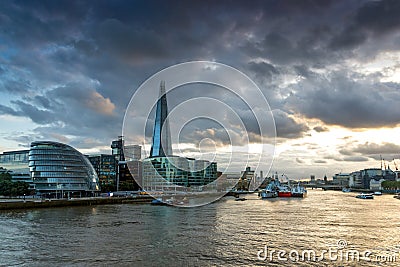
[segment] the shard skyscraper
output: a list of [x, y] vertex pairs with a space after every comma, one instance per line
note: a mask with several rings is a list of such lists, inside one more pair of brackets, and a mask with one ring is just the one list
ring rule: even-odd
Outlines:
[[166, 95], [165, 88], [165, 81], [161, 81], [160, 86], [160, 96], [157, 102], [156, 108], [154, 129], [153, 130], [153, 136], [151, 149], [150, 154], [150, 158], [155, 157], [164, 157], [172, 155], [172, 149], [170, 132], [170, 128], [167, 116], [168, 116], [168, 108]]

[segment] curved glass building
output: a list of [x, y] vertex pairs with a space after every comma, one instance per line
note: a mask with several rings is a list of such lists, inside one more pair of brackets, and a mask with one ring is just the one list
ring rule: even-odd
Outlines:
[[88, 159], [78, 151], [70, 146], [61, 143], [48, 141], [38, 141], [31, 143], [29, 154], [29, 166], [32, 179], [37, 193], [50, 197], [70, 197], [93, 196], [97, 194], [100, 189], [98, 177], [93, 167]]

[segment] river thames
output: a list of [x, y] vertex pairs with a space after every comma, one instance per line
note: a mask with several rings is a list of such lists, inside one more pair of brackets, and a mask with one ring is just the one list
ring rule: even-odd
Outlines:
[[130, 266], [328, 266], [398, 266], [400, 261], [400, 200], [394, 199], [392, 195], [376, 196], [374, 200], [355, 199], [355, 194], [332, 191], [309, 190], [308, 196], [303, 199], [281, 199], [259, 200], [256, 194], [246, 196], [247, 201], [234, 201], [234, 197], [226, 197], [219, 201], [202, 207], [192, 208], [182, 208], [144, 204], [103, 205], [95, 206], [54, 208], [18, 211], [0, 211], [0, 266], [97, 266], [107, 265]]

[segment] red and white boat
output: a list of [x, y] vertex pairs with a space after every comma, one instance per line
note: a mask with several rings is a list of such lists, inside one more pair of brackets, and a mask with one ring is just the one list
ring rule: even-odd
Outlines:
[[278, 197], [291, 197], [292, 195], [292, 193], [289, 187], [285, 186], [279, 186], [278, 189]]

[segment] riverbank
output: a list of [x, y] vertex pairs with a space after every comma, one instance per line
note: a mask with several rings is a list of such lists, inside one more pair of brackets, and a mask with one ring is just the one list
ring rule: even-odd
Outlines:
[[150, 196], [143, 195], [145, 196], [129, 197], [101, 197], [89, 198], [67, 199], [53, 199], [43, 200], [31, 199], [23, 201], [24, 200], [16, 200], [14, 201], [10, 200], [4, 201], [0, 201], [0, 210], [26, 209], [47, 208], [55, 207], [76, 206], [106, 205], [107, 204], [134, 204], [149, 203], [154, 199]]

